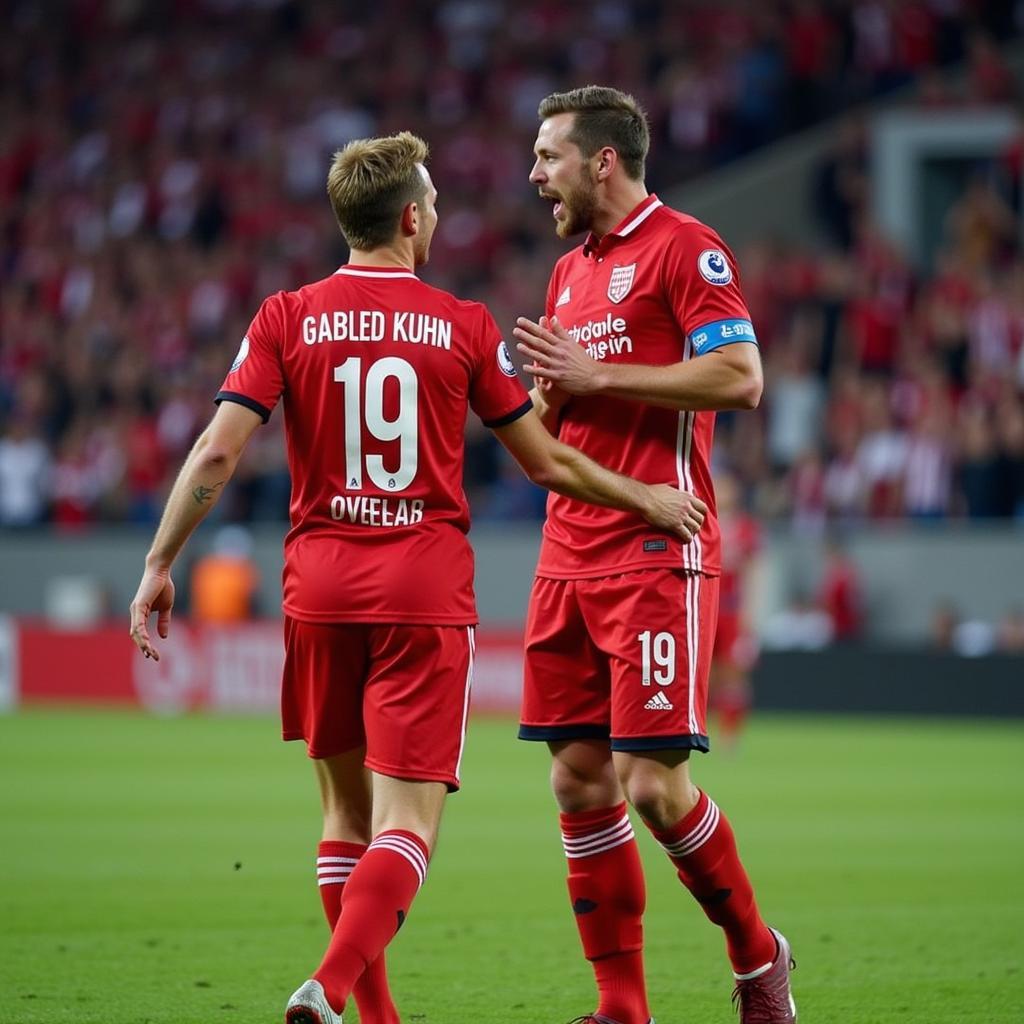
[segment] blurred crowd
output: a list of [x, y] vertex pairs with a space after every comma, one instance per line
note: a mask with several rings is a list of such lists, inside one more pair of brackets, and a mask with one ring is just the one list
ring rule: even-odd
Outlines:
[[947, 214], [944, 240], [931, 273], [921, 274], [853, 208], [851, 245], [813, 254], [770, 244], [753, 245], [740, 257], [747, 297], [762, 345], [767, 380], [761, 416], [721, 416], [715, 455], [742, 478], [756, 510], [766, 516], [790, 516], [796, 529], [813, 534], [871, 519], [909, 517], [918, 520], [1024, 518], [1024, 259], [1021, 252], [1021, 219], [1011, 197], [1020, 174], [1008, 162], [996, 161], [980, 172]]
[[[981, 0], [719, 0], [711, 2], [500, 0], [352, 3], [257, 0], [7, 2], [0, 63], [0, 526], [153, 520], [263, 295], [324, 276], [346, 257], [323, 192], [330, 153], [351, 138], [412, 127], [430, 142], [441, 218], [426, 279], [486, 303], [503, 325], [540, 309], [550, 268], [564, 247], [553, 236], [549, 209], [526, 183], [541, 97], [592, 80], [632, 91], [650, 111], [654, 140], [647, 182], [660, 191], [836, 113], [905, 85], [918, 104], [1016, 102], [1017, 87], [995, 44], [1020, 34], [1014, 4]], [[801, 530], [872, 516], [1024, 516], [1024, 268], [1020, 248], [1020, 149], [979, 168], [948, 218], [935, 270], [921, 275], [869, 224], [863, 132], [851, 118], [819, 175], [816, 200], [828, 250], [814, 253], [768, 240], [739, 253], [744, 287], [762, 344], [769, 384], [761, 411], [722, 418], [716, 458], [734, 470], [757, 512], [790, 517]], [[285, 518], [289, 488], [279, 414], [255, 438], [218, 515], [237, 522]], [[478, 517], [537, 517], [543, 498], [509, 466], [487, 431], [470, 426], [466, 483]], [[955, 61], [966, 69], [954, 88], [941, 69]]]

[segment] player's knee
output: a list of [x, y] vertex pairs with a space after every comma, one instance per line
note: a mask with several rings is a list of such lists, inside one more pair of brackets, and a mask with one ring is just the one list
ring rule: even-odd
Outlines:
[[628, 801], [645, 820], [658, 827], [665, 827], [664, 823], [670, 812], [671, 801], [669, 792], [660, 779], [639, 775], [631, 778], [625, 787]]
[[625, 772], [622, 782], [628, 800], [646, 822], [659, 829], [670, 828], [695, 806], [700, 794], [687, 779], [679, 777], [676, 773], [660, 770], [652, 765], [638, 763]]
[[607, 770], [596, 770], [591, 766], [574, 765], [557, 759], [552, 764], [551, 787], [559, 808], [566, 814], [614, 805], [622, 799], [615, 775]]

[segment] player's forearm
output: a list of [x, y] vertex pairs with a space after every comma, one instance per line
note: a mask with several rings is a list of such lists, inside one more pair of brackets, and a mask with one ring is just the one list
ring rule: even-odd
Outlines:
[[701, 357], [667, 366], [651, 366], [631, 364], [602, 364], [598, 372], [596, 392], [614, 397], [681, 410], [755, 409], [761, 397], [762, 379], [759, 365], [751, 365], [750, 361], [724, 358], [713, 352]]
[[543, 425], [552, 435], [557, 436], [558, 428], [558, 417], [559, 407], [549, 400], [551, 393], [542, 391], [535, 387], [530, 390], [529, 395], [533, 403], [533, 406]]
[[589, 503], [637, 513], [644, 515], [648, 512], [651, 499], [650, 489], [645, 484], [607, 469], [571, 447], [559, 443], [550, 465], [540, 474], [534, 476], [534, 482], [557, 493]]
[[187, 458], [172, 488], [146, 560], [150, 568], [169, 569], [190, 535], [216, 504], [224, 487], [231, 478], [238, 460], [238, 455], [212, 447], [205, 433], [199, 439]]

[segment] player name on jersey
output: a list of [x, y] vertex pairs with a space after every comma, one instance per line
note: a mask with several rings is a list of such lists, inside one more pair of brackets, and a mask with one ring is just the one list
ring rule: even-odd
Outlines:
[[423, 520], [424, 501], [419, 499], [394, 499], [382, 497], [336, 495], [332, 498], [330, 508], [331, 516], [334, 520], [375, 527], [387, 527], [415, 525]]
[[303, 341], [309, 346], [325, 342], [381, 342], [386, 340], [424, 345], [451, 350], [452, 338], [452, 322], [429, 314], [397, 311], [386, 313], [380, 310], [361, 309], [357, 310], [337, 310], [306, 316], [302, 322]]

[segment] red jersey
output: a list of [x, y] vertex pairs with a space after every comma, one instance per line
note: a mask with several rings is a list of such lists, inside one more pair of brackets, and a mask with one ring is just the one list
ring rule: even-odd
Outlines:
[[473, 554], [467, 539], [470, 513], [462, 487], [465, 422], [469, 406], [492, 428], [510, 423], [532, 408], [498, 329], [484, 305], [459, 300], [420, 281], [411, 271], [343, 266], [330, 278], [264, 300], [216, 399], [239, 402], [267, 419], [282, 396], [291, 482], [290, 529], [285, 540], [284, 612], [306, 622], [370, 622], [466, 625], [477, 622], [473, 586]]
[[[592, 237], [557, 262], [549, 284], [546, 307], [595, 360], [663, 366], [698, 357], [723, 345], [757, 340], [740, 291], [735, 259], [714, 231], [690, 216], [671, 210], [651, 194], [600, 241]], [[561, 412], [557, 437], [611, 469], [649, 483], [669, 483], [696, 495], [709, 506], [700, 533], [686, 546], [675, 535], [654, 529], [636, 514], [594, 506], [552, 493], [549, 498], [537, 575], [563, 579], [597, 577], [653, 567], [664, 567], [715, 575], [720, 572], [720, 541], [710, 467], [715, 412], [678, 411], [597, 394], [570, 398]]]

